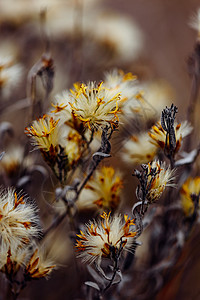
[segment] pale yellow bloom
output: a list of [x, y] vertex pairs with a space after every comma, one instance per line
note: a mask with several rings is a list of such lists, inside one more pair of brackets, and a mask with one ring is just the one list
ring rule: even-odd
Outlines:
[[101, 216], [101, 220], [97, 221], [90, 221], [88, 225], [86, 223], [84, 231], [80, 231], [77, 242], [76, 247], [79, 252], [79, 257], [81, 257], [84, 262], [91, 263], [95, 261], [100, 264], [102, 257], [109, 258], [113, 258], [117, 253], [120, 247], [121, 247], [130, 251], [132, 242], [136, 234], [134, 220], [132, 220], [126, 215], [124, 215], [124, 221], [121, 215], [116, 215], [113, 217], [111, 217], [109, 212], [108, 216], [105, 212]]
[[120, 195], [123, 183], [120, 172], [114, 170], [114, 168], [110, 167], [103, 166], [101, 169], [96, 171], [94, 177], [88, 181], [88, 182], [81, 193], [79, 198], [76, 204], [78, 209], [82, 209], [86, 208], [91, 209], [96, 208], [106, 210], [114, 209], [117, 208], [120, 202], [121, 195]]
[[93, 82], [90, 82], [87, 87], [85, 84], [77, 84], [74, 85], [75, 90], [71, 90], [73, 97], [73, 102], [70, 103], [72, 110], [72, 112], [76, 117], [90, 128], [97, 128], [100, 126], [105, 126], [110, 123], [112, 126], [116, 126], [119, 120], [118, 118], [119, 108], [118, 102], [120, 99], [120, 94], [113, 91], [104, 87], [102, 82], [97, 85]]
[[71, 130], [68, 135], [66, 140], [66, 144], [64, 147], [64, 151], [68, 158], [68, 162], [70, 166], [74, 165], [81, 157], [86, 144], [85, 142], [79, 134], [75, 131], [73, 131]]
[[109, 72], [108, 71], [105, 75], [104, 85], [105, 87], [115, 91], [116, 93], [120, 93], [121, 96], [120, 107], [125, 103], [128, 101], [134, 102], [133, 105], [137, 103], [137, 102], [134, 98], [134, 97], [137, 93], [139, 88], [138, 86], [137, 77], [130, 72], [129, 73], [125, 73], [121, 70], [114, 69], [113, 71]]
[[122, 155], [123, 160], [127, 162], [127, 163], [138, 164], [148, 163], [148, 162], [153, 160], [155, 157], [157, 153], [157, 147], [153, 144], [150, 141], [150, 137], [149, 139], [148, 133], [142, 133], [138, 135], [133, 135], [125, 144], [123, 148], [123, 157]]
[[[166, 168], [166, 167], [165, 163], [159, 163], [159, 161], [153, 161], [152, 163], [148, 163], [148, 169], [147, 174], [149, 174], [147, 183], [148, 191], [146, 198], [146, 200], [150, 203], [157, 201], [161, 196], [166, 187], [169, 186], [173, 187], [174, 186], [173, 182], [174, 176], [173, 177], [174, 171], [169, 169], [171, 168]], [[151, 174], [156, 174], [154, 175], [149, 175]], [[151, 171], [154, 170], [154, 172]]]
[[[118, 115], [119, 111], [119, 107], [120, 93], [117, 92], [105, 87], [102, 82], [97, 85], [95, 82], [91, 82], [87, 85], [78, 83], [74, 84], [74, 89], [71, 89], [70, 92], [64, 91], [61, 95], [57, 95], [55, 100], [53, 104], [54, 110], [51, 112], [56, 114], [61, 117], [61, 123], [64, 123], [80, 132], [82, 129], [80, 123], [86, 125], [86, 128], [92, 129], [96, 129], [100, 126], [104, 126], [110, 124], [113, 126], [117, 126], [119, 120]], [[76, 120], [80, 121], [78, 124]]]
[[[167, 140], [167, 145], [165, 145], [166, 139], [166, 132], [162, 127], [160, 122], [159, 120], [151, 129], [149, 133], [150, 139], [151, 137], [151, 142], [158, 147], [164, 150], [165, 149], [169, 151], [170, 151], [169, 138], [169, 136]], [[180, 148], [182, 143], [182, 139], [191, 133], [192, 129], [193, 129], [190, 124], [186, 121], [182, 122], [184, 123], [177, 124], [176, 121], [174, 125], [176, 140], [176, 144], [175, 153], [177, 153]]]
[[17, 146], [6, 149], [4, 156], [0, 162], [0, 173], [6, 173], [7, 176], [12, 177], [16, 176], [20, 173], [19, 172], [23, 171], [28, 168], [34, 163], [34, 159], [30, 156], [28, 156], [24, 157], [24, 148], [20, 146]]
[[64, 123], [72, 118], [71, 113], [71, 107], [69, 103], [71, 100], [72, 102], [72, 96], [70, 92], [71, 91], [65, 90], [58, 94], [56, 95], [54, 100], [53, 101], [52, 105], [53, 109], [52, 108], [51, 113], [56, 120], [59, 120], [59, 123]]
[[17, 273], [20, 267], [25, 265], [27, 255], [29, 255], [29, 251], [28, 248], [23, 248], [19, 247], [13, 248], [8, 247], [4, 244], [1, 244], [0, 247], [0, 271], [6, 273], [6, 275], [12, 276], [13, 275]]
[[183, 210], [186, 216], [190, 216], [193, 214], [194, 210], [194, 203], [192, 200], [191, 194], [195, 194], [197, 197], [200, 193], [200, 177], [197, 177], [193, 178], [189, 177], [183, 185], [180, 191], [181, 197], [181, 205], [182, 203]]
[[33, 125], [29, 127], [25, 128], [25, 133], [32, 138], [33, 145], [45, 152], [54, 151], [54, 148], [59, 145], [61, 136], [61, 132], [58, 125], [58, 120], [56, 121], [51, 117], [47, 115], [42, 116], [44, 117], [38, 119], [38, 120], [33, 121]]
[[14, 57], [2, 55], [0, 52], [0, 84], [1, 96], [2, 94], [3, 98], [6, 98], [10, 96], [13, 90], [20, 82], [22, 78], [23, 72], [23, 68], [21, 64], [16, 64], [13, 58]]

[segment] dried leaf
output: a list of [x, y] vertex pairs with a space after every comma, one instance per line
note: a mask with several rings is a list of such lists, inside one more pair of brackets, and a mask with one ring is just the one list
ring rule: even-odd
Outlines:
[[93, 268], [89, 265], [88, 264], [87, 268], [91, 276], [103, 287], [105, 286], [104, 280]]
[[85, 281], [85, 285], [92, 287], [97, 290], [100, 291], [100, 289], [98, 285], [94, 282], [90, 281], [87, 281], [86, 283]]

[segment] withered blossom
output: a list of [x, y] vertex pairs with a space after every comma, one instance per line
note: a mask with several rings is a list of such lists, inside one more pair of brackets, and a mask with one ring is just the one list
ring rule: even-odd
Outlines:
[[[149, 133], [150, 139], [151, 137], [151, 142], [159, 148], [166, 151], [167, 152], [171, 152], [169, 140], [169, 136], [167, 136], [167, 142], [166, 139], [166, 132], [161, 125], [161, 123], [159, 120], [151, 129]], [[185, 121], [182, 123], [177, 124], [175, 121], [174, 125], [175, 141], [174, 153], [176, 153], [178, 152], [180, 148], [182, 143], [182, 139], [191, 133], [192, 129], [193, 129], [190, 124], [186, 121]]]
[[17, 63], [16, 64], [14, 60], [11, 56], [7, 56], [3, 55], [3, 57], [0, 53], [0, 90], [3, 97], [4, 98], [5, 98], [9, 97], [11, 93], [14, 89], [20, 82], [22, 78], [23, 72], [23, 68], [21, 64]]
[[24, 148], [21, 146], [16, 146], [15, 144], [15, 147], [11, 147], [7, 149], [5, 154], [0, 162], [0, 174], [3, 173], [10, 177], [18, 176], [20, 172], [21, 172], [31, 167], [34, 162], [34, 161], [33, 157], [29, 156], [26, 156], [25, 158], [24, 152]]
[[139, 199], [140, 200], [144, 202], [146, 201], [149, 203], [147, 204], [152, 203], [158, 200], [161, 196], [167, 185], [168, 186], [174, 186], [173, 180], [174, 178], [174, 170], [170, 170], [172, 169], [166, 167], [165, 163], [160, 163], [160, 162], [156, 160], [152, 162], [145, 165], [142, 165], [142, 171], [135, 170], [134, 175], [139, 178], [140, 184], [140, 185], [137, 190], [137, 195]]
[[27, 255], [29, 255], [29, 249], [27, 248], [23, 248], [19, 247], [13, 248], [8, 247], [4, 244], [3, 243], [0, 247], [0, 271], [4, 273], [8, 276], [12, 276], [16, 274], [19, 271], [20, 267], [24, 266], [26, 262]]
[[92, 178], [88, 181], [80, 195], [80, 197], [76, 204], [77, 204], [78, 209], [91, 208], [96, 208], [104, 210], [109, 210], [117, 208], [120, 202], [120, 195], [123, 184], [120, 172], [119, 171], [115, 171], [113, 167], [108, 167], [104, 166], [99, 170], [97, 170]]
[[14, 249], [20, 245], [22, 247], [30, 243], [31, 239], [39, 235], [39, 231], [38, 222], [38, 217], [36, 213], [36, 209], [34, 204], [30, 202], [27, 196], [17, 195], [14, 189], [1, 190], [0, 195], [0, 245], [4, 244], [9, 248]]
[[137, 164], [148, 163], [148, 162], [153, 160], [155, 157], [157, 153], [157, 149], [156, 145], [152, 144], [148, 135], [148, 133], [143, 132], [138, 135], [134, 135], [130, 137], [130, 138], [125, 144], [123, 148], [123, 160], [127, 162], [128, 163]]
[[28, 261], [25, 268], [25, 274], [26, 278], [38, 279], [44, 277], [48, 276], [56, 266], [55, 263], [52, 262], [52, 258], [45, 254], [45, 250], [38, 247], [37, 247], [32, 255]]
[[117, 126], [119, 120], [118, 115], [119, 111], [119, 107], [118, 103], [120, 99], [120, 94], [105, 87], [101, 81], [98, 85], [91, 81], [88, 85], [78, 83], [74, 84], [74, 89], [70, 89], [70, 94], [66, 93], [62, 95], [66, 95], [68, 96], [63, 98], [62, 104], [55, 104], [56, 111], [61, 111], [66, 108], [68, 110], [70, 109], [72, 116], [80, 121], [90, 129], [96, 129], [100, 126], [101, 127], [110, 124], [113, 126]]
[[147, 184], [149, 188], [147, 195], [147, 200], [151, 203], [157, 201], [161, 196], [163, 192], [167, 186], [174, 186], [173, 180], [174, 178], [174, 170], [170, 170], [172, 169], [166, 167], [165, 163], [159, 163], [159, 161], [153, 161], [152, 163], [148, 163], [148, 169], [147, 173], [149, 174], [148, 178], [148, 182]]
[[133, 75], [131, 72], [127, 73], [125, 73], [121, 70], [114, 69], [113, 71], [105, 73], [105, 77], [104, 86], [116, 92], [116, 93], [120, 93], [121, 97], [121, 100], [119, 104], [121, 108], [125, 102], [126, 103], [131, 100], [131, 103], [136, 104], [136, 99], [134, 103], [134, 96], [138, 91], [138, 87], [137, 76]]
[[43, 115], [43, 117], [42, 117], [37, 120], [33, 121], [33, 123], [30, 127], [26, 127], [25, 129], [25, 133], [32, 138], [32, 142], [35, 147], [40, 149], [45, 152], [54, 152], [56, 147], [59, 145], [61, 134], [58, 127], [58, 120], [56, 121], [51, 117], [47, 115]]
[[74, 130], [70, 130], [70, 128], [62, 124], [58, 124], [59, 120], [54, 120], [54, 118], [47, 115], [42, 116], [44, 117], [38, 119], [34, 121], [32, 126], [26, 128], [25, 133], [30, 136], [36, 148], [39, 148], [44, 158], [48, 164], [52, 169], [56, 176], [60, 181], [64, 181], [66, 179], [67, 173], [79, 160], [85, 148], [86, 142], [78, 132]]
[[197, 196], [198, 200], [197, 206], [199, 206], [200, 187], [200, 177], [197, 177], [193, 178], [189, 177], [183, 185], [180, 191], [181, 197], [181, 201], [182, 207], [184, 212], [187, 217], [192, 215], [194, 213], [195, 205], [194, 201], [193, 200], [193, 195]]
[[128, 215], [124, 215], [123, 219], [121, 215], [114, 215], [112, 218], [110, 215], [110, 211], [107, 215], [104, 211], [101, 216], [101, 220], [97, 222], [94, 220], [85, 225], [84, 231], [80, 231], [80, 234], [77, 235], [79, 239], [76, 244], [77, 251], [80, 252], [78, 256], [82, 258], [82, 261], [88, 263], [92, 263], [96, 260], [99, 265], [102, 258], [108, 258], [112, 259], [118, 256], [118, 252], [122, 249], [131, 250], [132, 242], [136, 234], [135, 225], [134, 220], [129, 219]]

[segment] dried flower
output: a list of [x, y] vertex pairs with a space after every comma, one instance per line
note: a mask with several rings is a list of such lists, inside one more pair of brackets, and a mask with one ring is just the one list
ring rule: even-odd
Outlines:
[[[159, 121], [152, 127], [150, 132], [149, 133], [150, 139], [151, 137], [151, 142], [158, 147], [169, 152], [170, 152], [169, 136], [168, 135], [167, 142], [166, 144], [166, 133], [164, 129], [162, 127], [160, 121]], [[178, 152], [181, 146], [182, 140], [185, 137], [191, 133], [192, 129], [191, 125], [186, 121], [184, 121], [184, 122], [180, 124], [176, 124], [176, 122], [175, 121], [174, 127], [175, 133], [176, 143], [174, 151], [176, 153]]]
[[15, 249], [20, 245], [22, 246], [28, 244], [32, 238], [38, 236], [39, 232], [39, 228], [35, 225], [38, 223], [38, 217], [36, 214], [36, 210], [34, 205], [28, 201], [28, 196], [18, 196], [14, 189], [9, 189], [7, 190], [1, 190], [0, 195], [0, 230], [1, 234], [0, 239], [0, 245], [5, 244], [8, 248]]
[[82, 155], [85, 148], [86, 142], [78, 132], [74, 130], [70, 130], [70, 128], [64, 124], [58, 124], [59, 120], [55, 121], [51, 116], [45, 115], [37, 121], [34, 121], [32, 126], [26, 129], [26, 134], [32, 137], [33, 143], [36, 147], [40, 149], [42, 153], [45, 160], [52, 169], [56, 176], [61, 182], [65, 181], [68, 171], [72, 168], [74, 164], [78, 162]]
[[190, 216], [193, 214], [195, 205], [192, 199], [192, 195], [195, 195], [199, 197], [200, 193], [200, 177], [197, 177], [193, 178], [189, 177], [183, 185], [180, 191], [181, 197], [181, 202], [183, 209], [184, 212], [186, 216]]
[[146, 163], [153, 160], [155, 158], [157, 151], [157, 147], [153, 144], [152, 144], [148, 135], [148, 133], [142, 133], [139, 135], [135, 136], [131, 136], [130, 140], [125, 143], [123, 150], [123, 160], [129, 163], [135, 164], [139, 164]]
[[[159, 117], [164, 106], [170, 104], [168, 99], [173, 98], [173, 92], [169, 84], [162, 80], [156, 80], [154, 81], [149, 81], [142, 83], [135, 82], [135, 87], [133, 90], [133, 83], [132, 86], [132, 95], [133, 99], [124, 103], [123, 111], [125, 115], [125, 120], [127, 123], [127, 116], [132, 119], [134, 114], [139, 115], [146, 121], [151, 120], [155, 120]], [[131, 93], [130, 87], [129, 88], [129, 89]], [[131, 83], [130, 81], [129, 87]]]
[[148, 81], [143, 84], [142, 89], [143, 91], [144, 89], [144, 97], [146, 101], [146, 103], [145, 104], [143, 100], [140, 104], [143, 107], [145, 116], [149, 119], [151, 119], [156, 120], [160, 115], [162, 111], [165, 106], [170, 104], [168, 99], [172, 99], [174, 97], [174, 93], [169, 83], [163, 80], [159, 79], [159, 80]]
[[58, 128], [58, 121], [56, 121], [51, 117], [47, 115], [42, 116], [44, 117], [38, 119], [38, 120], [33, 121], [33, 125], [30, 127], [25, 128], [25, 132], [27, 135], [32, 137], [33, 145], [45, 152], [54, 151], [57, 145], [58, 146], [60, 141], [61, 133]]
[[85, 148], [86, 142], [87, 141], [83, 140], [82, 136], [78, 134], [75, 130], [71, 130], [68, 135], [65, 141], [64, 143], [63, 141], [64, 152], [66, 156], [67, 154], [68, 162], [69, 166], [71, 167], [78, 162], [82, 155]]
[[0, 173], [5, 172], [9, 177], [13, 177], [18, 175], [19, 173], [20, 172], [31, 166], [34, 162], [34, 161], [31, 156], [24, 157], [24, 148], [20, 146], [16, 146], [7, 149], [3, 158], [0, 162]]
[[134, 220], [132, 220], [126, 215], [124, 215], [124, 222], [121, 215], [116, 215], [112, 218], [109, 214], [104, 213], [100, 216], [102, 220], [98, 222], [94, 221], [90, 221], [86, 226], [85, 230], [80, 232], [78, 236], [80, 240], [77, 240], [76, 248], [80, 252], [79, 257], [81, 257], [84, 262], [91, 263], [97, 260], [97, 263], [100, 264], [102, 257], [109, 258], [115, 258], [120, 250], [120, 249], [124, 249], [131, 250], [131, 243], [136, 234]]
[[95, 208], [97, 207], [101, 209], [106, 210], [114, 209], [119, 206], [120, 198], [120, 194], [122, 187], [123, 182], [122, 181], [120, 173], [116, 171], [111, 167], [107, 167], [103, 166], [100, 170], [96, 171], [94, 177], [88, 181], [88, 182], [81, 193], [79, 199], [76, 204], [79, 209], [86, 208]]
[[10, 246], [9, 248], [4, 244], [3, 243], [0, 247], [0, 270], [6, 274], [7, 276], [11, 276], [17, 273], [20, 267], [24, 265], [26, 260], [27, 255], [29, 255], [29, 251], [26, 247], [25, 249], [20, 247], [14, 248], [11, 250]]
[[73, 97], [73, 101], [69, 103], [71, 104], [72, 113], [81, 121], [89, 127], [89, 129], [93, 128], [96, 129], [100, 126], [104, 126], [110, 123], [112, 126], [116, 126], [119, 120], [118, 117], [119, 110], [118, 106], [118, 102], [120, 99], [120, 94], [108, 89], [104, 87], [102, 82], [97, 85], [93, 82], [90, 82], [87, 87], [85, 84], [78, 85], [80, 84], [74, 84], [75, 90], [71, 90]]
[[51, 110], [51, 112], [56, 120], [60, 119], [59, 120], [59, 123], [65, 123], [65, 122], [70, 120], [71, 118], [71, 108], [69, 103], [72, 99], [72, 97], [70, 91], [66, 90], [65, 90], [58, 94], [56, 95], [54, 100], [52, 104], [53, 108], [53, 110]]
[[22, 78], [23, 70], [22, 66], [19, 64], [15, 64], [12, 57], [1, 56], [0, 59], [0, 89], [3, 96], [5, 98], [9, 97], [13, 89], [17, 86], [21, 79]]
[[[121, 70], [114, 69], [114, 70], [105, 74], [104, 86], [107, 88], [114, 90], [116, 93], [120, 93], [121, 97], [120, 106], [130, 100], [132, 101], [134, 100], [134, 96], [138, 91], [137, 77], [130, 72], [129, 73], [125, 73]], [[136, 104], [136, 99], [135, 102]]]
[[172, 182], [174, 178], [173, 176], [174, 172], [173, 170], [169, 170], [171, 169], [166, 167], [165, 163], [159, 163], [159, 161], [153, 161], [152, 163], [148, 163], [148, 170], [147, 168], [148, 179], [147, 184], [148, 188], [148, 192], [146, 196], [146, 198], [150, 204], [151, 203], [157, 201], [161, 196], [166, 186], [175, 186]]
[[166, 186], [175, 186], [172, 182], [174, 178], [173, 175], [174, 174], [174, 170], [170, 170], [169, 168], [166, 168], [165, 163], [161, 163], [161, 165], [158, 160], [157, 162], [156, 160], [152, 162], [147, 164], [147, 165], [144, 164], [140, 167], [142, 167], [142, 171], [135, 170], [134, 175], [139, 179], [140, 183], [140, 184], [137, 189], [137, 198], [144, 203], [146, 200], [148, 203], [152, 203], [158, 200], [161, 196]]
[[198, 34], [198, 40], [200, 37], [200, 7], [197, 11], [197, 13], [192, 16], [190, 21], [189, 24], [192, 28], [196, 30]]
[[49, 256], [45, 253], [44, 249], [37, 247], [26, 265], [25, 272], [25, 276], [29, 278], [36, 279], [37, 279], [48, 276], [56, 266], [55, 265], [52, 261], [52, 258], [48, 257]]

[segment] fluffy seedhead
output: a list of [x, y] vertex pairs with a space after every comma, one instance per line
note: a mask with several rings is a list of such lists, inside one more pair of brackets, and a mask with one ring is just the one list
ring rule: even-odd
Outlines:
[[90, 221], [90, 223], [85, 225], [84, 231], [80, 231], [80, 234], [76, 236], [78, 236], [79, 240], [77, 240], [76, 248], [79, 253], [79, 257], [81, 257], [84, 262], [91, 263], [95, 261], [100, 265], [102, 257], [107, 258], [114, 259], [119, 256], [119, 255], [123, 249], [131, 250], [132, 242], [136, 234], [134, 220], [132, 220], [125, 214], [123, 219], [119, 214], [112, 217], [104, 212], [101, 216], [101, 220], [97, 222], [95, 221]]
[[0, 195], [0, 245], [4, 245], [8, 248], [15, 249], [19, 246], [21, 247], [25, 246], [31, 242], [32, 238], [37, 237], [39, 233], [38, 222], [38, 217], [36, 213], [36, 209], [34, 204], [30, 202], [27, 196], [17, 195], [14, 189], [8, 189], [6, 190], [1, 190]]

